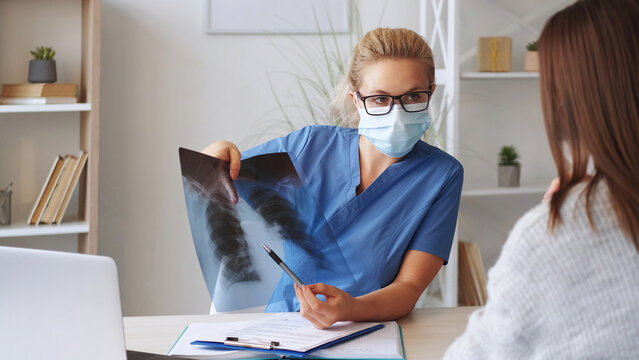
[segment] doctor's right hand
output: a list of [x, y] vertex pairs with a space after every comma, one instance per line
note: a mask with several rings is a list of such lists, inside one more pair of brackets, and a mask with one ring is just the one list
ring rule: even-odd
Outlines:
[[240, 168], [241, 153], [236, 145], [230, 142], [226, 141], [215, 141], [206, 147], [200, 152], [217, 158], [226, 161], [230, 162], [230, 169], [229, 173], [232, 180], [235, 180], [239, 174]]

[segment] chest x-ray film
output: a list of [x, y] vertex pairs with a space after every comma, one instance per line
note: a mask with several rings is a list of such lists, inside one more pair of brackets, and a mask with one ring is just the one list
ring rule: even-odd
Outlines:
[[275, 251], [301, 280], [307, 284], [322, 282], [334, 284], [330, 279], [339, 279], [354, 282], [353, 276], [316, 200], [308, 194], [287, 153], [266, 154], [243, 160], [239, 174], [235, 182], [230, 179], [228, 162], [191, 150], [180, 148], [179, 151], [187, 211], [195, 248], [209, 293], [217, 311], [230, 311], [266, 305], [266, 311], [293, 311], [297, 303], [292, 281], [276, 264], [262, 248], [262, 242]]

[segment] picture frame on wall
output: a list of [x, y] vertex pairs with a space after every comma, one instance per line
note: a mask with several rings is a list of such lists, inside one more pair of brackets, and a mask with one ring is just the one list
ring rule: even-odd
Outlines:
[[348, 33], [350, 29], [350, 0], [205, 0], [205, 32], [211, 34], [268, 34], [291, 33]]

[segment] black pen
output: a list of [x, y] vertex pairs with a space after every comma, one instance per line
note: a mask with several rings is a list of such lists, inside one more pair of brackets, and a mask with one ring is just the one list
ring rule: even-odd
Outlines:
[[300, 288], [304, 285], [303, 283], [290, 269], [279, 257], [276, 253], [263, 243], [261, 244], [265, 250], [270, 256], [277, 264], [279, 266], [287, 273]]

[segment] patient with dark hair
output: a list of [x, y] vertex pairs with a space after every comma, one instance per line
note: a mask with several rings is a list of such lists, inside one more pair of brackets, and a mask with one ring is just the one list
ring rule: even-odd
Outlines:
[[471, 315], [467, 329], [446, 352], [445, 359], [520, 359], [524, 358], [595, 359], [636, 359], [639, 355], [639, 46], [639, 2], [635, 0], [582, 0], [555, 14], [546, 23], [539, 40], [541, 98], [547, 135], [558, 173], [558, 186], [548, 199], [521, 218], [512, 231], [495, 266], [489, 272], [487, 305]]

